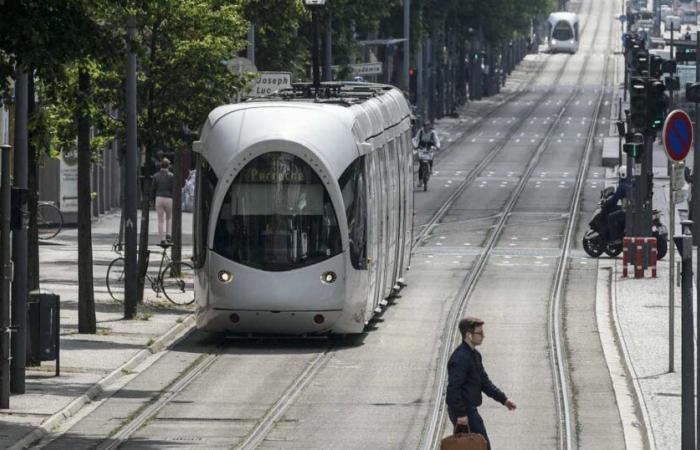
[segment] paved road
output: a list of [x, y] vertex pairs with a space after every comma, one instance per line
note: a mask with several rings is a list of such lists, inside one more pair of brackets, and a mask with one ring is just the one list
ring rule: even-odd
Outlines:
[[[228, 448], [241, 443], [293, 382], [302, 378], [312, 363], [317, 371], [268, 431], [261, 448], [418, 448], [433, 405], [444, 400], [434, 396], [439, 351], [444, 344], [452, 346], [452, 305], [524, 174], [527, 165], [550, 132], [541, 157], [519, 195], [483, 271], [468, 300], [467, 313], [486, 319], [486, 337], [483, 352], [490, 375], [520, 407], [513, 413], [487, 399], [482, 410], [495, 448], [558, 448], [559, 424], [547, 332], [550, 291], [581, 157], [601, 89], [604, 64], [617, 38], [611, 31], [618, 2], [586, 0], [582, 3], [582, 45], [577, 55], [542, 55], [522, 65], [529, 70], [520, 80], [532, 78], [508, 103], [495, 109], [438, 160], [428, 193], [415, 191], [417, 232], [482, 160], [491, 157], [414, 254], [406, 288], [399, 299], [371, 324], [367, 334], [357, 341], [213, 341], [197, 333], [138, 376], [119, 393], [90, 410], [48, 448], [74, 448], [94, 446], [131, 417], [207, 352], [217, 355], [211, 365], [125, 443], [125, 449], [161, 446]], [[596, 264], [579, 250], [580, 235], [600, 190], [604, 171], [594, 158], [584, 185], [582, 211], [564, 293], [566, 344], [574, 438], [581, 448], [623, 448], [622, 433], [608, 374], [597, 337], [593, 307]], [[603, 106], [602, 117], [609, 117], [609, 107]], [[607, 131], [599, 125], [595, 136]]]

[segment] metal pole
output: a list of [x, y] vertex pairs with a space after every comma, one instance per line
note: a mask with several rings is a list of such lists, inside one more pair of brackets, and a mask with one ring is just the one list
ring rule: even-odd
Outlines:
[[409, 81], [410, 50], [410, 6], [411, 0], [403, 0], [404, 9], [403, 10], [403, 30], [404, 34], [403, 51], [403, 61], [401, 85], [404, 90], [408, 92], [410, 88]]
[[327, 20], [326, 24], [324, 44], [324, 59], [323, 63], [324, 67], [323, 72], [323, 81], [333, 81], [332, 70], [332, 18], [330, 13], [327, 13]]
[[138, 155], [137, 142], [137, 97], [136, 74], [136, 55], [132, 46], [136, 31], [135, 17], [129, 17], [127, 22], [128, 34], [128, 45], [126, 95], [126, 142], [124, 190], [125, 253], [125, 291], [124, 314], [125, 319], [132, 319], [136, 316], [138, 299], [137, 270], [137, 188]]
[[313, 44], [312, 58], [313, 70], [313, 83], [314, 87], [317, 91], [317, 95], [320, 87], [320, 81], [319, 52], [320, 32], [318, 20], [318, 13], [316, 8], [313, 8], [312, 10]]
[[0, 243], [0, 276], [1, 280], [0, 303], [0, 408], [9, 409], [10, 385], [10, 344], [11, 336], [10, 332], [11, 320], [10, 296], [11, 290], [11, 273], [10, 248], [11, 194], [9, 161], [10, 163], [10, 145], [0, 145], [1, 152], [0, 199], [1, 224]]
[[[11, 341], [11, 392], [17, 394], [25, 394], [26, 336], [26, 327], [27, 317], [26, 306], [28, 294], [27, 263], [28, 250], [27, 245], [27, 229], [22, 215], [20, 229], [13, 231], [12, 250], [14, 273], [12, 288], [12, 322], [14, 330], [14, 335]], [[14, 186], [22, 192], [20, 207], [20, 211], [14, 211], [15, 214], [23, 214], [26, 209], [26, 193], [28, 181], [28, 78], [25, 72], [18, 70], [15, 88], [16, 92], [15, 152], [13, 156], [14, 162]]]
[[[698, 180], [700, 172], [700, 139], [695, 138], [694, 141], [693, 173], [694, 180]], [[700, 211], [700, 182], [694, 182], [692, 185], [692, 211], [696, 212]], [[700, 82], [700, 30], [696, 35], [696, 49], [696, 82]], [[695, 222], [693, 228], [693, 240], [695, 245], [699, 245], [700, 235], [700, 221], [694, 216]], [[697, 128], [700, 123], [700, 109], [697, 103], [695, 105], [695, 126], [694, 135], [697, 136]], [[700, 282], [700, 271], [698, 271], [697, 278], [699, 284]], [[697, 252], [698, 257], [700, 257], [700, 247], [698, 247]], [[698, 292], [700, 293], [700, 284], [697, 285]]]
[[694, 393], [694, 372], [693, 323], [692, 260], [692, 236], [685, 234], [673, 237], [682, 259], [682, 293], [681, 300], [682, 306], [681, 329], [681, 396], [682, 419], [681, 424], [681, 441], [683, 450], [695, 448], [695, 416]]
[[[674, 319], [675, 303], [675, 250], [672, 245], [669, 249], [669, 336], [669, 372], [674, 372], [674, 343], [675, 335], [674, 337], [675, 323]], [[674, 234], [675, 226], [675, 209], [676, 187], [672, 181], [670, 191], [670, 200], [669, 211], [670, 229]], [[673, 163], [671, 177], [674, 181], [676, 172], [679, 168], [677, 163]]]
[[255, 24], [250, 24], [248, 31], [248, 37], [247, 58], [255, 65]]
[[415, 104], [417, 108], [417, 112], [421, 117], [424, 117], [424, 74], [425, 68], [423, 60], [423, 55], [424, 53], [422, 44], [419, 39], [417, 43], [418, 47], [416, 53], [416, 91]]

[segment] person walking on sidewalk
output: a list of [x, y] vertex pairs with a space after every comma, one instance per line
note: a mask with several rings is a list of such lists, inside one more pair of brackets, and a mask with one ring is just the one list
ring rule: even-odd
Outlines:
[[160, 162], [160, 170], [153, 178], [153, 189], [155, 200], [155, 208], [157, 213], [158, 227], [158, 235], [160, 243], [164, 244], [171, 241], [171, 228], [173, 205], [173, 190], [175, 185], [173, 173], [169, 172], [170, 162], [165, 156]]
[[448, 362], [448, 384], [446, 394], [446, 400], [449, 418], [455, 427], [468, 425], [473, 433], [482, 434], [487, 441], [490, 450], [490, 443], [484, 423], [477, 409], [482, 403], [482, 392], [505, 406], [510, 410], [515, 410], [516, 406], [489, 378], [484, 368], [481, 355], [475, 348], [483, 343], [484, 336], [483, 321], [474, 317], [465, 317], [459, 323], [459, 330], [462, 337], [462, 342], [453, 352]]

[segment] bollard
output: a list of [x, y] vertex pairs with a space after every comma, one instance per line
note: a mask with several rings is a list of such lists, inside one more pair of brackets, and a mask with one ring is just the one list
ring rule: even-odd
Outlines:
[[681, 257], [681, 283], [682, 287], [681, 298], [681, 354], [681, 406], [682, 410], [681, 431], [681, 441], [683, 449], [695, 449], [695, 415], [694, 392], [695, 385], [694, 368], [694, 347], [693, 338], [694, 334], [693, 321], [693, 291], [692, 254], [693, 246], [692, 237], [689, 233], [673, 237]]

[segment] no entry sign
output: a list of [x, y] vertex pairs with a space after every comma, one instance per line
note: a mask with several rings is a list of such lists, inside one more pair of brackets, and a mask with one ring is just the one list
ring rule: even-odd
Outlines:
[[692, 124], [688, 115], [683, 110], [673, 110], [667, 117], [664, 123], [663, 130], [663, 142], [668, 158], [674, 161], [679, 162], [685, 159], [689, 152], [693, 141], [693, 131]]

